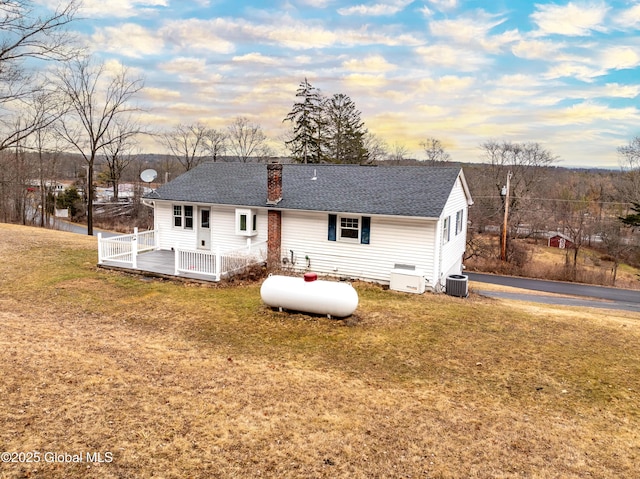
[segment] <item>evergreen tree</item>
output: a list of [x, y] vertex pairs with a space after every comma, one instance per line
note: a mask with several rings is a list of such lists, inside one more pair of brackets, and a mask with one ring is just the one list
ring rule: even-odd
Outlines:
[[78, 213], [79, 206], [83, 203], [79, 193], [75, 185], [65, 189], [58, 197], [56, 201], [56, 207], [60, 209], [69, 209], [69, 214], [71, 218], [75, 218]]
[[306, 78], [301, 82], [295, 96], [299, 99], [283, 121], [291, 121], [293, 125], [293, 137], [285, 142], [295, 160], [301, 163], [320, 163], [323, 159], [322, 150], [324, 126], [323, 115], [323, 97], [319, 90], [311, 85]]
[[335, 94], [332, 98], [326, 101], [324, 109], [326, 113], [328, 138], [326, 156], [332, 161], [338, 163], [365, 164], [368, 160], [368, 154], [364, 142], [367, 131], [360, 117], [360, 111], [356, 109], [355, 104], [346, 94]]
[[623, 217], [620, 217], [620, 219], [624, 225], [629, 226], [633, 228], [640, 227], [640, 203], [634, 203], [631, 209], [636, 213], [629, 214]]

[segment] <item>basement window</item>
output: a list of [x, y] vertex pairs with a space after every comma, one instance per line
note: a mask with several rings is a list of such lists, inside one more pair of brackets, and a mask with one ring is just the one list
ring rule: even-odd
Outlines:
[[235, 215], [236, 217], [235, 226], [236, 224], [236, 234], [243, 236], [253, 236], [257, 235], [257, 211], [250, 209], [236, 209]]

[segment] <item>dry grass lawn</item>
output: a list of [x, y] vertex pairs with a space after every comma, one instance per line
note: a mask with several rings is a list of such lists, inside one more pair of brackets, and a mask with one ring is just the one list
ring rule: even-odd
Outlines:
[[[498, 301], [473, 295], [466, 300], [438, 295], [406, 295], [359, 283], [360, 304], [354, 317], [341, 321], [272, 311], [261, 304], [258, 284], [210, 287], [144, 279], [96, 268], [96, 241], [89, 237], [0, 224], [0, 452], [40, 453], [40, 463], [0, 463], [0, 478], [40, 477], [45, 478], [257, 478], [637, 478], [640, 452], [640, 314]], [[100, 453], [111, 462], [89, 462], [86, 453]], [[64, 454], [81, 455], [82, 463], [64, 463]], [[46, 452], [59, 453], [58, 462], [44, 462]]]

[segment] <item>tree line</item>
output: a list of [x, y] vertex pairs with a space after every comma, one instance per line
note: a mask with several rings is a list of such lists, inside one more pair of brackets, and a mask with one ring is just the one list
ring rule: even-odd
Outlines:
[[[636, 137], [629, 144], [619, 148], [618, 152], [622, 168], [618, 170], [570, 169], [557, 167], [559, 159], [536, 143], [515, 143], [503, 141], [488, 141], [480, 146], [482, 163], [465, 165], [465, 171], [475, 203], [468, 213], [471, 225], [467, 252], [468, 260], [472, 257], [499, 258], [500, 254], [494, 250], [487, 250], [486, 243], [478, 240], [477, 233], [504, 233], [506, 253], [505, 264], [523, 268], [529, 260], [517, 239], [540, 238], [552, 232], [563, 233], [574, 246], [566, 250], [566, 279], [576, 279], [578, 272], [578, 255], [584, 247], [596, 247], [614, 262], [610, 280], [615, 282], [618, 266], [622, 260], [640, 266], [640, 138]], [[505, 190], [508, 175], [511, 179], [508, 195]], [[506, 201], [509, 205], [507, 218], [504, 210]]]

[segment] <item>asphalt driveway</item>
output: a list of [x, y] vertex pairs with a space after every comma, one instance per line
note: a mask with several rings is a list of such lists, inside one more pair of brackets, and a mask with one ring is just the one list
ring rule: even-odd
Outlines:
[[[493, 275], [481, 273], [464, 273], [469, 276], [469, 280], [480, 284], [475, 287], [476, 292], [486, 296], [535, 302], [549, 304], [603, 308], [640, 312], [640, 291], [572, 283]], [[524, 292], [501, 292], [482, 290], [482, 283], [497, 284], [527, 290], [572, 296], [574, 297], [562, 297], [539, 294], [528, 294]]]

